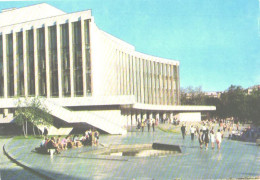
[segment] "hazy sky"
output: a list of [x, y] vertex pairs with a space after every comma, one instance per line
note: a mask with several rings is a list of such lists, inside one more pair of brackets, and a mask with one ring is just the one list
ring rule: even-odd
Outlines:
[[[260, 34], [258, 26], [258, 20], [260, 16], [259, 4], [259, 0], [90, 0], [74, 1], [65, 0], [61, 1], [44, 1], [68, 13], [83, 10], [92, 9], [92, 14], [98, 27], [103, 30], [135, 46], [137, 51], [156, 56], [180, 61], [180, 81], [181, 87], [191, 86], [196, 87], [201, 86], [203, 91], [222, 91], [227, 89], [231, 84], [236, 85], [240, 85], [245, 88], [253, 85], [260, 84]], [[43, 1], [13, 1], [3, 2], [0, 2], [0, 9], [16, 7], [20, 7], [43, 2]]]

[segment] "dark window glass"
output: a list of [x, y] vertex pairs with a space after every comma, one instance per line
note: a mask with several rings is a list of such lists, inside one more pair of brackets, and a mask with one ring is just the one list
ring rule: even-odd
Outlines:
[[13, 61], [13, 36], [12, 34], [8, 34], [7, 36], [6, 34], [6, 51], [7, 55], [6, 53], [7, 67], [7, 79], [8, 83], [7, 81], [8, 86], [7, 89], [7, 93], [8, 97], [10, 97], [14, 96], [14, 78]]
[[2, 37], [1, 35], [0, 37], [0, 96], [4, 96], [4, 81], [3, 66], [3, 47], [2, 42], [3, 44]]
[[73, 45], [72, 45], [74, 61], [74, 86], [75, 94], [78, 96], [82, 96], [83, 94], [83, 87], [82, 68], [82, 53], [81, 34], [81, 22], [79, 21], [77, 22], [73, 22], [72, 25], [72, 41]]
[[44, 28], [39, 28], [41, 29], [37, 29], [37, 45], [38, 63], [38, 69], [39, 87], [39, 95], [41, 96], [45, 96], [47, 95], [46, 78], [46, 69], [45, 46], [45, 37]]
[[24, 88], [24, 68], [23, 51], [23, 33], [21, 32], [19, 32], [15, 35], [17, 35], [16, 48], [17, 49], [16, 53], [16, 57], [17, 63], [16, 61], [17, 73], [17, 81], [18, 85], [17, 90], [17, 95], [19, 96], [23, 96], [25, 95]]
[[56, 25], [49, 27], [49, 52], [50, 70], [50, 77], [51, 85], [50, 83], [51, 89], [51, 96], [58, 96], [58, 72], [57, 55], [57, 38]]
[[60, 26], [61, 42], [61, 56], [62, 74], [62, 87], [63, 95], [65, 96], [69, 96], [71, 95], [70, 80], [70, 60], [69, 55], [70, 57], [69, 50], [69, 38], [68, 27], [68, 23], [67, 23]]
[[35, 79], [34, 62], [34, 45], [33, 34], [33, 30], [28, 30], [26, 34], [27, 34], [27, 50], [26, 48], [27, 56], [27, 75], [28, 89], [28, 93], [30, 96], [35, 95]]
[[90, 95], [91, 95], [92, 91], [91, 80], [91, 66], [90, 49], [90, 37], [89, 24], [89, 20], [85, 20], [84, 23], [85, 42], [85, 48], [86, 64], [86, 84], [87, 88], [86, 86], [87, 93], [85, 94]]

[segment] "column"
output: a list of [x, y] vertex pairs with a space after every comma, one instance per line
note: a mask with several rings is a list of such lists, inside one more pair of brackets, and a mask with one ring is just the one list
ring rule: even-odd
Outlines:
[[177, 87], [176, 86], [177, 94], [177, 105], [180, 105], [180, 80], [179, 71], [179, 67], [180, 66], [176, 65], [177, 69], [176, 67], [177, 71], [177, 80], [176, 85]]
[[137, 100], [137, 88], [136, 73], [136, 59], [133, 55], [132, 59], [133, 57], [132, 61], [133, 59], [133, 65], [132, 63], [133, 67], [133, 73], [132, 71], [133, 77], [133, 94], [135, 97], [136, 102]]
[[[165, 113], [163, 113], [163, 119], [166, 120], [167, 116], [167, 114]], [[166, 121], [165, 123], [167, 123]]]
[[170, 118], [170, 122], [172, 125], [174, 117], [174, 116], [173, 112], [170, 112], [169, 116]]
[[144, 112], [142, 116], [142, 119], [147, 119], [147, 114]]
[[175, 89], [175, 80], [174, 71], [174, 67], [172, 64], [171, 69], [171, 73], [172, 77], [171, 79], [172, 83], [171, 84], [172, 88], [171, 86], [172, 92], [171, 90], [172, 96], [172, 101], [173, 105], [176, 105], [176, 101], [175, 92], [174, 93]]
[[148, 63], [148, 88], [149, 86], [148, 93], [149, 96], [148, 97], [148, 103], [151, 104], [152, 104], [153, 95], [152, 84], [152, 61], [149, 60]]
[[159, 100], [160, 94], [160, 88], [159, 90], [160, 86], [160, 79], [159, 70], [160, 66], [159, 63], [156, 62], [155, 65], [156, 76], [155, 77], [155, 83], [156, 89], [155, 87], [156, 96], [155, 94], [156, 100], [156, 104], [158, 104], [159, 106], [160, 102]]
[[167, 95], [166, 91], [167, 87], [167, 78], [166, 80], [167, 74], [167, 64], [163, 64], [163, 105], [166, 105], [167, 103]]
[[27, 65], [28, 61], [27, 60], [27, 48], [26, 31], [27, 30], [23, 29], [23, 53], [24, 69], [24, 85], [25, 97], [29, 96], [28, 95], [28, 81], [27, 76], [28, 78]]
[[7, 77], [8, 79], [7, 72], [7, 65], [8, 67], [6, 56], [6, 35], [3, 31], [2, 33], [2, 37], [3, 51], [3, 64], [4, 80], [4, 98], [7, 98], [8, 96], [8, 91], [7, 93], [8, 89], [7, 87], [8, 85], [8, 81]]
[[131, 121], [133, 126], [136, 126], [137, 124], [136, 112], [133, 110], [131, 110]]
[[157, 99], [159, 100], [158, 103], [158, 104], [162, 105], [162, 88], [163, 90], [162, 86], [163, 88], [162, 75], [162, 64], [160, 63], [158, 63], [158, 65], [159, 71], [158, 69], [159, 76], [158, 83], [159, 87], [158, 90], [158, 94], [159, 98]]
[[153, 104], [157, 104], [157, 64], [155, 61], [153, 64], [154, 68], [153, 66], [154, 77], [153, 75], [154, 79], [153, 81], [154, 83], [154, 94], [153, 98], [154, 96], [153, 103]]
[[139, 119], [140, 123], [142, 119], [141, 114], [140, 112], [136, 112], [136, 117], [138, 122]]
[[17, 68], [17, 55], [16, 57], [17, 51], [17, 50], [16, 46], [17, 48], [16, 44], [17, 46], [16, 39], [16, 34], [13, 30], [13, 61], [14, 77], [14, 96], [17, 96], [17, 91], [18, 87], [17, 76], [18, 69]]
[[132, 128], [131, 116], [131, 112], [128, 110], [126, 110], [127, 114], [127, 126], [131, 128]]
[[123, 59], [123, 54], [121, 51], [119, 55], [120, 61], [119, 59], [120, 63], [120, 71], [121, 69], [120, 76], [120, 95], [123, 95], [124, 93], [124, 74]]
[[71, 93], [71, 97], [74, 97], [74, 74], [73, 70], [74, 68], [73, 61], [74, 63], [73, 57], [74, 59], [72, 45], [73, 44], [72, 41], [72, 25], [70, 20], [68, 20], [68, 24], [69, 38], [69, 49], [70, 65], [70, 77]]
[[153, 117], [153, 113], [149, 113], [149, 119], [152, 119]]
[[140, 75], [140, 81], [141, 95], [141, 103], [144, 103], [144, 79], [143, 72], [144, 74], [143, 68], [144, 70], [143, 66], [144, 68], [143, 63], [143, 59], [140, 59], [140, 73], [141, 77]]
[[123, 65], [124, 79], [124, 95], [127, 95], [128, 90], [127, 86], [128, 88], [127, 74], [127, 67], [126, 69], [127, 65], [127, 60], [126, 53], [123, 53]]
[[82, 17], [81, 18], [81, 38], [82, 42], [81, 40], [82, 48], [82, 65], [83, 71], [82, 69], [83, 81], [83, 96], [86, 97], [87, 91], [86, 86], [87, 88], [86, 83], [86, 56], [85, 49], [86, 51], [85, 44], [86, 46], [85, 41], [85, 36], [84, 25], [84, 21]]
[[158, 113], [156, 113], [155, 116], [156, 121], [159, 121], [156, 123], [160, 123], [160, 114]]
[[44, 25], [45, 39], [45, 50], [46, 66], [46, 84], [47, 94], [47, 98], [49, 98], [51, 94], [50, 89], [50, 69], [49, 54], [49, 37], [48, 28], [47, 24]]
[[170, 95], [171, 91], [170, 92], [171, 88], [171, 65], [168, 64], [167, 67], [167, 98], [168, 102], [167, 100], [167, 105], [171, 105], [172, 104], [171, 101], [172, 100], [171, 97], [171, 93]]
[[117, 48], [116, 53], [116, 58], [117, 72], [117, 95], [120, 95], [120, 77], [121, 79], [120, 72], [120, 60], [119, 55], [120, 57], [119, 51]]
[[154, 63], [155, 62], [151, 61], [151, 104], [155, 104], [155, 82], [154, 84], [155, 78], [154, 79], [155, 74], [154, 67]]
[[60, 43], [61, 45], [60, 36], [60, 25], [57, 21], [56, 23], [56, 27], [57, 39], [57, 57], [58, 73], [58, 89], [59, 97], [61, 98], [63, 96], [62, 93], [62, 75], [61, 60], [61, 48]]
[[38, 60], [37, 41], [37, 28], [35, 27], [33, 27], [33, 36], [34, 40], [33, 38], [34, 44], [34, 63], [35, 79], [35, 96], [39, 96], [39, 71], [38, 73], [39, 69]]
[[130, 94], [133, 95], [134, 95], [134, 91], [133, 76], [134, 72], [133, 71], [133, 56], [130, 56]]
[[9, 112], [8, 109], [4, 109], [4, 110], [3, 114], [4, 112], [3, 116], [6, 117], [7, 117]]
[[136, 82], [136, 97], [137, 97], [136, 99], [139, 104], [141, 102], [140, 97], [140, 59], [136, 57], [135, 58], [135, 62], [136, 66], [134, 67], [136, 67], [135, 71], [136, 69], [136, 74], [135, 78]]
[[143, 80], [144, 94], [143, 92], [144, 98], [144, 102], [146, 105], [147, 101], [147, 94], [148, 96], [147, 91], [147, 62], [144, 58], [143, 61]]

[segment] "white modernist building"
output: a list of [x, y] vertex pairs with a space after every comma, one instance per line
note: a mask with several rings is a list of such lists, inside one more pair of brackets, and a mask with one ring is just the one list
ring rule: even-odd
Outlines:
[[[68, 14], [47, 4], [45, 3], [22, 8], [2, 10], [0, 14], [0, 112], [0, 123], [8, 123], [13, 121], [17, 98], [40, 97], [42, 102], [47, 106], [57, 122], [57, 130], [66, 127], [80, 125], [92, 126], [112, 134], [125, 134], [127, 128], [136, 125], [137, 119], [150, 118], [171, 118], [176, 117], [187, 120], [200, 120], [200, 111], [213, 111], [216, 107], [186, 106], [180, 106], [180, 91], [179, 62], [148, 55], [135, 51], [135, 47], [123, 41], [108, 34], [97, 27], [91, 14], [91, 10], [82, 11]], [[193, 114], [186, 114], [183, 112], [193, 112]]]

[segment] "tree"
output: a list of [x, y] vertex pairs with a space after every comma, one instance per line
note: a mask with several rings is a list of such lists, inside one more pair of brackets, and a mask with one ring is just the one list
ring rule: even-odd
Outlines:
[[202, 91], [202, 88], [201, 87], [197, 87], [193, 88], [194, 87], [190, 86], [186, 88], [181, 88], [181, 104], [184, 105], [204, 105], [205, 103], [205, 97]]
[[15, 123], [22, 126], [23, 128], [24, 137], [25, 136], [27, 136], [28, 132], [28, 124], [32, 125], [32, 127], [34, 135], [35, 135], [35, 126], [40, 125], [46, 125], [48, 126], [52, 124], [53, 122], [52, 116], [50, 114], [47, 108], [43, 105], [42, 101], [38, 98], [32, 98], [30, 99], [23, 99], [25, 100], [18, 99], [17, 110], [16, 108], [15, 115]]
[[224, 115], [226, 118], [229, 117], [234, 117], [235, 119], [235, 121], [245, 121], [246, 119], [246, 112], [245, 95], [244, 91], [241, 86], [236, 86], [232, 85], [228, 88], [227, 92], [223, 93], [220, 98], [223, 104], [224, 111]]
[[246, 97], [247, 112], [246, 116], [247, 114], [247, 119], [251, 121], [255, 124], [260, 125], [260, 90], [254, 90], [251, 94]]

